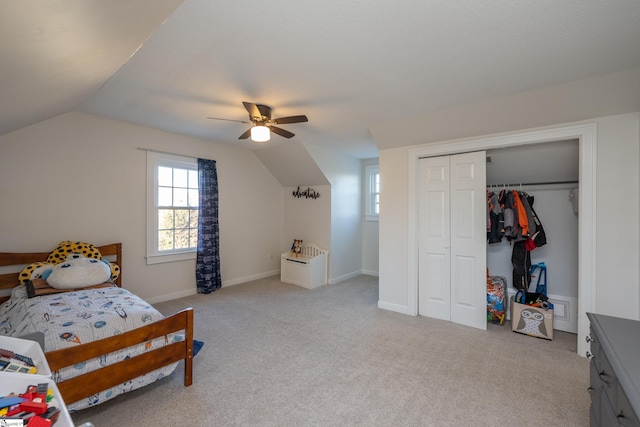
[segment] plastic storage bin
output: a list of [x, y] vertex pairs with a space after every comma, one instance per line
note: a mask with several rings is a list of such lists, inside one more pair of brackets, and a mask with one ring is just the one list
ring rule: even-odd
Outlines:
[[25, 339], [4, 336], [0, 336], [0, 349], [10, 350], [17, 354], [23, 355], [31, 358], [37, 369], [37, 374], [21, 374], [24, 375], [36, 375], [51, 378], [52, 374], [43, 351], [37, 342]]
[[74, 427], [72, 420], [60, 393], [55, 383], [52, 379], [37, 375], [29, 374], [5, 373], [0, 372], [0, 396], [5, 396], [11, 393], [21, 394], [25, 392], [28, 386], [33, 385], [37, 385], [41, 383], [47, 383], [48, 387], [52, 390], [53, 396], [53, 400], [49, 402], [49, 406], [55, 406], [59, 408], [60, 413], [54, 427]]

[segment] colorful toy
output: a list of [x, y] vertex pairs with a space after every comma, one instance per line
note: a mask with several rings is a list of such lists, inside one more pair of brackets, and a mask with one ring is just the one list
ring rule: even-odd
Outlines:
[[7, 396], [0, 398], [0, 416], [8, 418], [28, 420], [28, 427], [52, 426], [59, 418], [60, 411], [58, 407], [48, 405], [54, 399], [47, 383], [40, 383], [42, 384], [28, 386], [25, 392], [17, 395], [13, 393]]
[[491, 276], [487, 275], [487, 320], [488, 322], [502, 325], [506, 317], [506, 299], [505, 295], [506, 287], [506, 278], [499, 276]]

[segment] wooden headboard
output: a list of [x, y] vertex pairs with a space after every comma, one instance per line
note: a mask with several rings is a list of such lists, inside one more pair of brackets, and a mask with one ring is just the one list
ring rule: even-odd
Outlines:
[[[8, 299], [8, 295], [4, 295], [7, 291], [19, 285], [18, 277], [21, 271], [25, 266], [35, 262], [39, 262], [46, 261], [51, 251], [47, 252], [29, 253], [18, 253], [0, 252], [0, 267], [8, 267], [13, 271], [15, 266], [15, 271], [0, 274], [0, 303]], [[97, 247], [102, 257], [117, 264], [120, 268], [120, 275], [115, 281], [117, 286], [121, 287], [122, 271], [122, 243], [113, 243], [106, 245]]]

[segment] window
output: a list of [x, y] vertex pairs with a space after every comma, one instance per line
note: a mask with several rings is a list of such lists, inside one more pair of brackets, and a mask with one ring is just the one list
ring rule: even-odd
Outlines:
[[147, 155], [147, 177], [148, 181], [147, 198], [147, 264], [175, 261], [195, 258], [197, 246], [199, 193], [198, 188], [198, 168], [196, 159], [153, 152], [149, 151]]
[[369, 221], [377, 221], [379, 217], [379, 195], [380, 189], [379, 164], [370, 164], [365, 167], [365, 219]]

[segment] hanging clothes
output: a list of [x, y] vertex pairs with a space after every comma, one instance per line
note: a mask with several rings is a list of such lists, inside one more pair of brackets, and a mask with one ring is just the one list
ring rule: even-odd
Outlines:
[[503, 213], [504, 222], [503, 227], [504, 227], [504, 231], [503, 235], [507, 237], [510, 241], [512, 237], [514, 237], [513, 233], [516, 228], [516, 214], [514, 210], [514, 204], [513, 195], [511, 191], [504, 189], [500, 192], [499, 201], [502, 207]]
[[532, 215], [536, 228], [535, 232], [531, 235], [530, 239], [531, 243], [530, 245], [534, 248], [543, 246], [547, 243], [546, 234], [541, 222], [536, 212], [533, 207], [534, 200], [534, 196], [528, 196], [527, 199], [531, 208]]
[[[530, 251], [546, 244], [546, 234], [539, 218], [533, 207], [534, 197], [522, 191], [502, 189], [498, 194], [487, 189], [487, 240], [489, 244], [498, 243], [505, 237], [511, 242], [525, 242], [524, 249]], [[518, 263], [522, 256], [517, 252], [514, 258]], [[521, 246], [517, 249], [513, 251], [522, 251]]]
[[487, 196], [488, 214], [488, 220], [487, 239], [489, 244], [501, 242], [504, 234], [504, 217], [502, 208], [500, 204], [498, 195], [493, 192], [488, 192]]
[[[515, 240], [511, 258], [513, 270], [513, 285], [516, 289], [525, 291], [530, 287], [532, 271], [531, 264], [531, 251], [540, 246], [546, 244], [546, 235], [538, 216], [533, 208], [534, 198], [521, 191], [518, 195], [527, 216], [527, 221], [529, 224], [530, 236], [525, 239]], [[524, 232], [521, 236], [524, 237]], [[536, 239], [539, 244], [536, 244]]]
[[531, 270], [531, 257], [530, 252], [526, 247], [526, 242], [523, 240], [520, 241], [516, 241], [513, 245], [511, 260], [513, 269], [512, 274], [513, 286], [519, 290], [527, 290], [531, 281], [530, 268]]
[[517, 213], [517, 222], [516, 224], [519, 228], [516, 233], [516, 240], [527, 240], [530, 236], [529, 224], [526, 211], [518, 192], [516, 190], [512, 190], [513, 197], [514, 201], [515, 210]]

